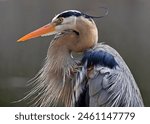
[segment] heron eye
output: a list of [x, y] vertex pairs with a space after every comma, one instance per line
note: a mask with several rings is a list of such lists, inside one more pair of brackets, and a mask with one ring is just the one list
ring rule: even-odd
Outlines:
[[59, 17], [57, 20], [57, 23], [60, 24], [63, 22], [63, 17]]

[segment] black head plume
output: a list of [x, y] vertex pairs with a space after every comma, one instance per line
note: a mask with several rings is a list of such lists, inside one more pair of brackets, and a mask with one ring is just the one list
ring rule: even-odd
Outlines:
[[102, 18], [106, 16], [107, 16], [109, 11], [108, 12], [108, 8], [104, 7], [99, 7], [101, 8], [105, 10], [105, 11], [104, 15], [100, 16], [95, 16], [89, 15], [84, 13], [85, 18]]
[[96, 18], [102, 18], [108, 15], [108, 8], [104, 7], [100, 7], [100, 8], [105, 10], [105, 11], [104, 15], [100, 16], [95, 16], [89, 15], [79, 11], [75, 10], [67, 10], [61, 13], [54, 17], [56, 18], [63, 17], [63, 18], [67, 18], [72, 16], [81, 17], [79, 16], [84, 16], [86, 18], [93, 18], [91, 19]]

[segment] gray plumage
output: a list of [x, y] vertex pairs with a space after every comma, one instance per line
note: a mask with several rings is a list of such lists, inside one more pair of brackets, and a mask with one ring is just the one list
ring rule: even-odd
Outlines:
[[[119, 107], [117, 106], [124, 107], [133, 107], [144, 106], [143, 103], [142, 96], [141, 98], [140, 92], [134, 79], [129, 69], [126, 64], [122, 58], [118, 53], [116, 50], [109, 46], [104, 44], [98, 44], [91, 50], [94, 51], [104, 51], [111, 54], [114, 58], [117, 63], [117, 65], [116, 67], [111, 69], [112, 68], [105, 67], [102, 65], [100, 65], [94, 66], [94, 70], [92, 74], [90, 74], [91, 76], [86, 83], [89, 85], [89, 96], [90, 102], [89, 106], [102, 106], [111, 107], [109, 106], [115, 107]], [[85, 72], [80, 72], [83, 77], [86, 77], [87, 74], [85, 69]], [[82, 82], [85, 78], [80, 80], [82, 85]]]
[[[46, 60], [44, 65], [35, 78], [30, 81], [32, 88], [30, 92], [24, 99], [31, 99], [32, 106], [86, 106], [97, 107], [101, 106], [112, 107], [140, 107], [144, 106], [142, 98], [140, 92], [136, 83], [129, 69], [124, 61], [121, 57], [116, 50], [109, 46], [98, 42], [98, 31], [96, 25], [91, 16], [86, 16], [88, 15], [75, 10], [69, 10], [61, 13], [57, 15], [53, 18], [51, 23], [26, 35], [18, 40], [19, 42], [23, 41], [40, 36], [46, 36], [56, 34], [55, 38], [52, 41], [48, 50]], [[78, 53], [83, 52], [81, 60], [77, 60], [76, 58], [72, 56], [72, 52]]]

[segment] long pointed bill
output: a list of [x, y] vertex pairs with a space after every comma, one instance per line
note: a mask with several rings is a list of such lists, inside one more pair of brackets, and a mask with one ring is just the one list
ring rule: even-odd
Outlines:
[[17, 41], [17, 42], [21, 42], [34, 38], [41, 36], [45, 36], [44, 35], [52, 33], [52, 34], [55, 33], [55, 26], [57, 26], [53, 23], [49, 23], [51, 24], [48, 24], [30, 33], [22, 37], [18, 40]]

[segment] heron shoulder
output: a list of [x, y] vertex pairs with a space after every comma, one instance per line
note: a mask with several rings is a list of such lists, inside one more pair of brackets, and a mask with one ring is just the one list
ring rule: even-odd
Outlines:
[[118, 65], [117, 61], [115, 60], [114, 55], [110, 53], [110, 52], [100, 48], [104, 46], [102, 46], [100, 45], [102, 44], [96, 46], [96, 47], [85, 52], [83, 58], [82, 57], [82, 62], [83, 64], [87, 62], [87, 67], [95, 66], [99, 65], [113, 69], [114, 68]]

